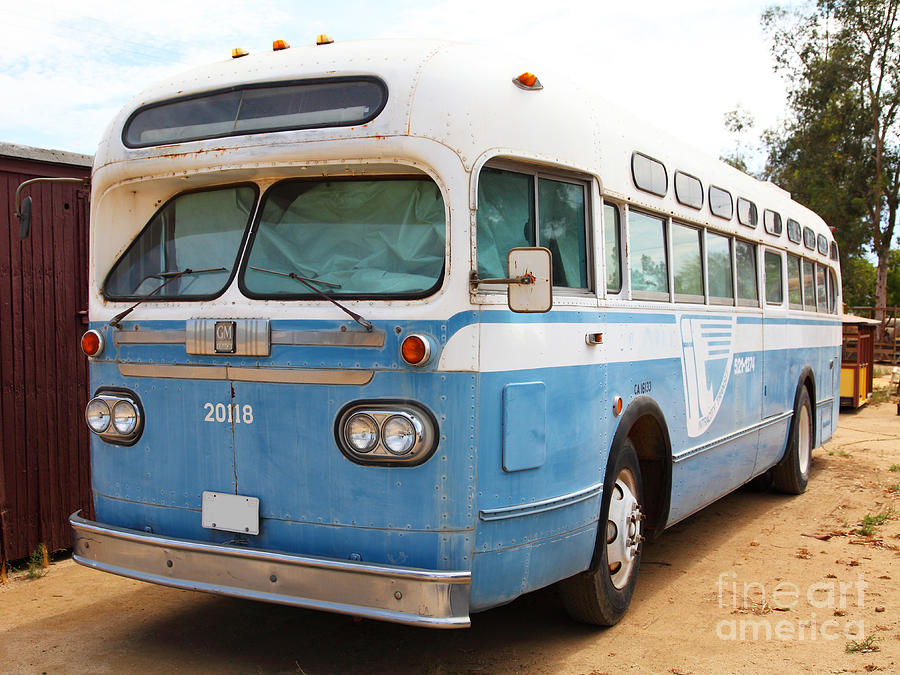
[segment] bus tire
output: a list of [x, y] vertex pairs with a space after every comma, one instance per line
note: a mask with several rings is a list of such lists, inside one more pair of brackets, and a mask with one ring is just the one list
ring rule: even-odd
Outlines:
[[777, 490], [789, 494], [802, 494], [806, 490], [810, 473], [814, 434], [812, 408], [807, 387], [803, 386], [798, 396], [791, 427], [789, 443], [785, 456], [779, 464], [774, 467], [773, 472], [774, 485]]
[[643, 503], [643, 487], [637, 454], [630, 439], [626, 439], [608, 463], [601, 505], [595, 563], [586, 571], [560, 582], [559, 588], [566, 611], [576, 620], [596, 625], [611, 626], [620, 620], [629, 606], [634, 590], [640, 561], [643, 517], [639, 506]]

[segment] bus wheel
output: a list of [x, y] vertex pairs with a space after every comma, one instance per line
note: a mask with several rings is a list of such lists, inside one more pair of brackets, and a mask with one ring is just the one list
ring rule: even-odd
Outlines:
[[630, 439], [626, 439], [619, 451], [609, 461], [601, 506], [595, 562], [591, 569], [560, 582], [560, 590], [567, 612], [577, 620], [592, 624], [609, 626], [618, 622], [626, 611], [634, 591], [641, 551], [643, 517], [640, 507], [643, 497], [643, 487], [637, 455]]
[[802, 387], [799, 395], [791, 429], [789, 444], [785, 457], [773, 470], [774, 485], [777, 490], [790, 494], [802, 494], [806, 489], [810, 473], [814, 434], [811, 402], [806, 387]]

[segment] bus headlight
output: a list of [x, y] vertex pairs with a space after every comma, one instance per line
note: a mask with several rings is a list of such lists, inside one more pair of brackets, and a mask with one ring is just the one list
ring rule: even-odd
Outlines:
[[415, 443], [417, 436], [416, 430], [412, 421], [410, 418], [402, 415], [395, 415], [385, 420], [383, 428], [383, 443], [389, 452], [395, 455], [405, 455], [410, 451]]
[[99, 398], [95, 398], [90, 401], [86, 407], [85, 416], [86, 421], [90, 429], [97, 434], [103, 433], [109, 427], [110, 421], [110, 410], [106, 401]]
[[124, 436], [130, 436], [134, 431], [137, 425], [137, 411], [133, 403], [127, 400], [120, 400], [115, 406], [113, 410], [113, 426], [118, 433]]
[[391, 465], [417, 465], [427, 460], [436, 449], [438, 437], [437, 423], [433, 415], [423, 407], [411, 402], [378, 401], [374, 402], [357, 402], [345, 407], [339, 414], [335, 422], [335, 437], [342, 452], [351, 460], [360, 464]]
[[345, 427], [345, 436], [348, 443], [354, 451], [361, 453], [367, 453], [374, 449], [379, 437], [377, 425], [373, 418], [364, 413], [355, 413], [347, 421]]
[[88, 402], [85, 412], [85, 419], [91, 431], [106, 441], [118, 445], [133, 445], [139, 438], [143, 429], [143, 419], [142, 410], [138, 397], [132, 392], [125, 390], [101, 390]]

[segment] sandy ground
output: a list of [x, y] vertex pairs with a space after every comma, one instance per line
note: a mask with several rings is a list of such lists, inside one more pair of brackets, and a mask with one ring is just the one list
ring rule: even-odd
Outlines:
[[[547, 588], [501, 608], [473, 616], [472, 629], [459, 631], [426, 630], [153, 586], [93, 571], [66, 560], [53, 563], [44, 577], [33, 581], [17, 574], [0, 591], [0, 672], [271, 672], [581, 673], [650, 672], [682, 674], [716, 672], [900, 672], [900, 421], [895, 403], [885, 403], [841, 416], [836, 438], [815, 453], [809, 490], [797, 498], [742, 489], [712, 505], [646, 545], [636, 593], [628, 614], [619, 625], [605, 631], [569, 621], [554, 590]], [[870, 538], [855, 533], [866, 515], [890, 514]], [[867, 638], [876, 651], [846, 651]]]

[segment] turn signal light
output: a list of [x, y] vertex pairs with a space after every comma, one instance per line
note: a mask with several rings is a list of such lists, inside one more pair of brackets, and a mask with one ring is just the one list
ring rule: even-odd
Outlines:
[[543, 88], [540, 82], [535, 74], [527, 71], [512, 79], [513, 83], [519, 87], [526, 90], [539, 90]]
[[431, 353], [431, 344], [429, 338], [416, 334], [411, 334], [405, 338], [401, 344], [401, 355], [404, 361], [410, 365], [417, 366], [425, 365], [430, 359]]
[[83, 352], [89, 357], [94, 357], [98, 356], [102, 353], [104, 345], [104, 340], [102, 335], [98, 330], [91, 329], [84, 333], [81, 339], [81, 347]]
[[290, 47], [289, 42], [280, 39], [273, 41], [272, 47], [273, 51], [277, 51], [287, 49]]
[[613, 403], [613, 410], [615, 415], [617, 416], [621, 415], [623, 408], [623, 401], [620, 396], [616, 396]]

